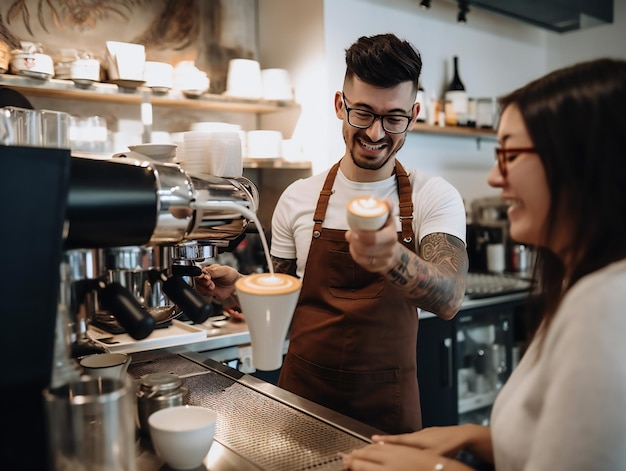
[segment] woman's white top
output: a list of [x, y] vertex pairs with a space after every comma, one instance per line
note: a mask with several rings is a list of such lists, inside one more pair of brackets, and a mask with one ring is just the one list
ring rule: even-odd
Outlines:
[[491, 430], [497, 471], [609, 471], [626, 470], [626, 261], [620, 261], [585, 277], [576, 284], [565, 297], [547, 334], [540, 354], [537, 342], [533, 342], [496, 399], [491, 418]]

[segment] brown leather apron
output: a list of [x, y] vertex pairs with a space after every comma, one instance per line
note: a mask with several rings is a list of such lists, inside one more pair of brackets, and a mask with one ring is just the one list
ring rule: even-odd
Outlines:
[[[315, 223], [300, 296], [290, 329], [290, 345], [281, 371], [278, 386], [388, 433], [404, 433], [421, 429], [421, 416], [416, 361], [416, 347], [418, 324], [417, 310], [380, 274], [367, 271], [354, 262], [349, 252], [349, 247], [344, 237], [345, 231], [321, 227], [339, 166], [339, 162], [331, 168], [319, 197], [314, 218]], [[402, 227], [399, 240], [414, 252], [414, 234], [412, 228], [412, 205], [410, 181], [403, 167], [397, 161], [395, 169], [397, 179]]]

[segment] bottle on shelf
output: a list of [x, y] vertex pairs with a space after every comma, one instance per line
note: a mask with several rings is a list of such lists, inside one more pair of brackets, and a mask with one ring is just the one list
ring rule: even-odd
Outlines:
[[460, 78], [458, 56], [454, 56], [453, 61], [454, 66], [453, 71], [453, 77], [445, 93], [445, 102], [450, 102], [450, 112], [454, 113], [454, 117], [446, 120], [446, 124], [465, 126], [467, 121], [468, 109], [468, 95], [464, 85]]

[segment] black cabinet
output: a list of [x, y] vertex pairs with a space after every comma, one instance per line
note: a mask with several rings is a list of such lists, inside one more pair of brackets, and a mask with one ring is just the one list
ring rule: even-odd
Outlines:
[[468, 423], [487, 424], [493, 402], [498, 392], [510, 374], [517, 359], [517, 350], [514, 340], [514, 325], [515, 313], [522, 301], [509, 302], [461, 310], [453, 320], [447, 321], [434, 317], [425, 317], [420, 320], [418, 339], [417, 357], [423, 422], [424, 427]]

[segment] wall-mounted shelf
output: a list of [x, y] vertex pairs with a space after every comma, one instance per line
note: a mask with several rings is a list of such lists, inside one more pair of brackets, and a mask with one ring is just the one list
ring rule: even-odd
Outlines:
[[249, 169], [279, 169], [302, 170], [306, 170], [311, 169], [312, 165], [310, 161], [289, 161], [281, 159], [244, 159], [243, 163], [243, 167]]
[[437, 126], [420, 123], [416, 123], [412, 131], [410, 132], [415, 133], [436, 134], [440, 135], [462, 137], [469, 137], [477, 139], [485, 139], [494, 141], [497, 140], [497, 135], [496, 130], [485, 128], [477, 128], [453, 126]]
[[152, 105], [156, 106], [191, 109], [255, 113], [269, 113], [299, 106], [296, 102], [288, 101], [254, 100], [214, 94], [204, 94], [197, 98], [187, 98], [179, 91], [171, 91], [161, 95], [155, 94], [147, 87], [139, 87], [135, 89], [123, 89], [114, 84], [97, 82], [90, 87], [85, 89], [77, 87], [72, 80], [51, 79], [45, 80], [8, 74], [0, 74], [0, 85], [4, 85], [15, 89], [26, 95], [62, 99], [69, 99], [124, 104], [140, 104], [149, 98]]

